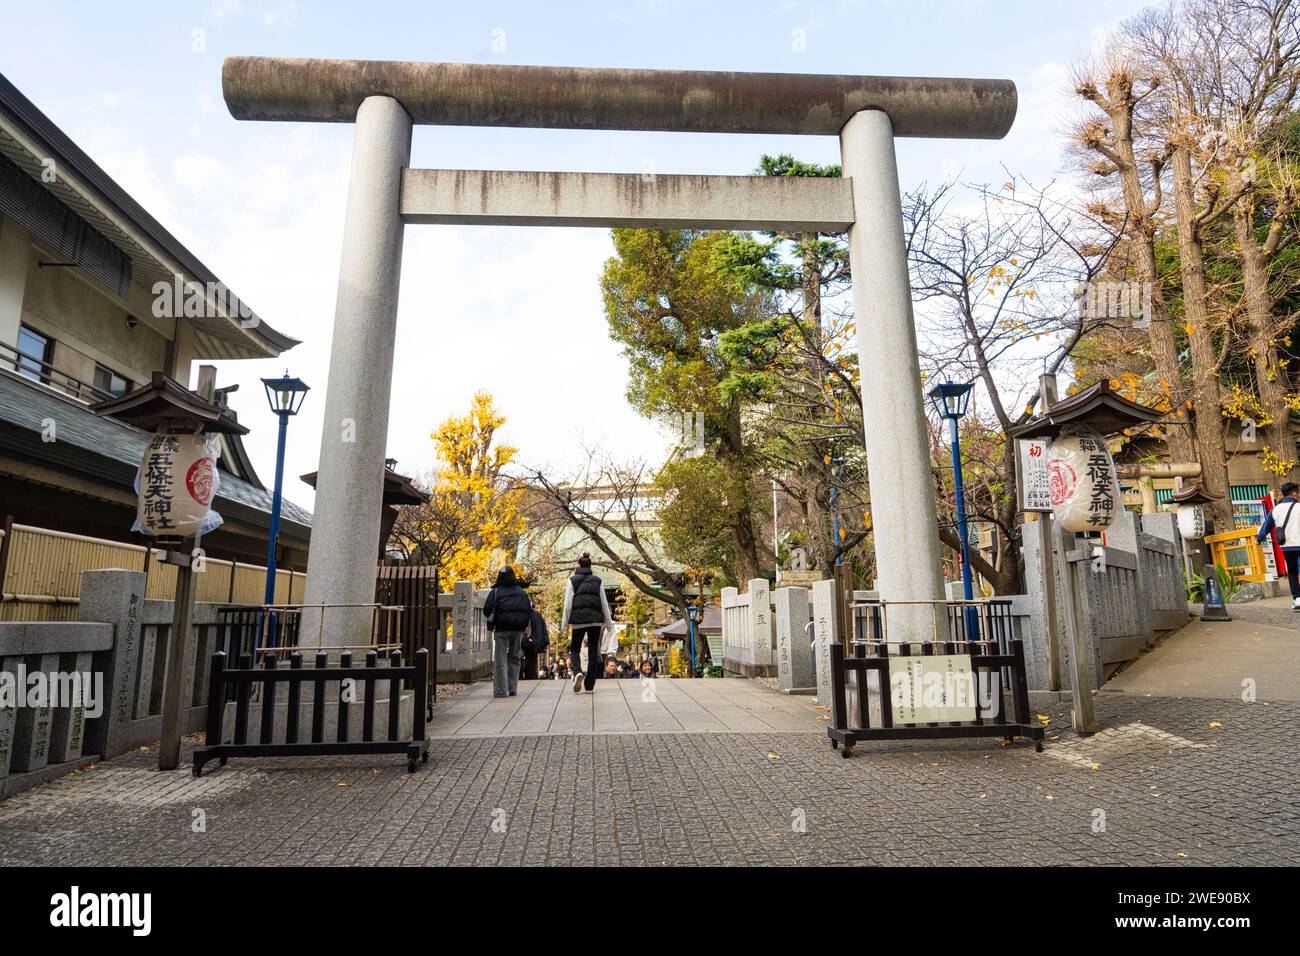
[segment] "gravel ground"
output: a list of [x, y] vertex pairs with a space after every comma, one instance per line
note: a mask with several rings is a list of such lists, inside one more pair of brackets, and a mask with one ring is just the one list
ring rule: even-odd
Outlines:
[[465, 683], [448, 683], [446, 684], [438, 684], [436, 690], [436, 701], [441, 702], [450, 698], [463, 691], [473, 685]]

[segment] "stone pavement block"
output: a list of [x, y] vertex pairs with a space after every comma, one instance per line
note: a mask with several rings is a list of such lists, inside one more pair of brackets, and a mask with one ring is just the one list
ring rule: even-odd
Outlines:
[[598, 681], [592, 698], [593, 710], [593, 730], [597, 733], [637, 731], [636, 721], [626, 701], [620, 685], [631, 682], [620, 680], [603, 681]]
[[660, 699], [658, 695], [661, 688], [669, 682], [665, 679], [659, 678], [649, 682], [637, 681], [628, 682], [621, 688], [626, 702], [639, 731], [654, 732], [679, 732], [684, 729]]

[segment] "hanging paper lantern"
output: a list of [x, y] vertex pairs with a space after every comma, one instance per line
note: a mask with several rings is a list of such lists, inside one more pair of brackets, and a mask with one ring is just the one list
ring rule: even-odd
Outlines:
[[220, 447], [215, 438], [198, 434], [159, 434], [154, 435], [143, 452], [137, 483], [138, 496], [136, 529], [150, 536], [189, 537], [216, 526], [220, 521], [210, 521], [210, 507], [219, 484], [216, 462]]
[[1178, 526], [1182, 538], [1186, 540], [1199, 540], [1205, 536], [1205, 518], [1203, 508], [1198, 505], [1179, 505], [1176, 513]]
[[1072, 532], [1103, 531], [1111, 526], [1121, 506], [1114, 462], [1104, 441], [1090, 435], [1063, 434], [1052, 441], [1048, 454], [1047, 471], [1054, 517], [1065, 530]]

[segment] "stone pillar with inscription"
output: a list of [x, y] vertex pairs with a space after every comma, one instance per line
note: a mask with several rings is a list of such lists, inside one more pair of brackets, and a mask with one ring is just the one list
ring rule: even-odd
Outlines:
[[753, 657], [752, 664], [759, 669], [770, 669], [775, 666], [774, 653], [775, 633], [773, 626], [769, 582], [765, 579], [752, 579], [748, 582], [750, 625], [753, 643]]
[[830, 578], [813, 583], [811, 591], [816, 682], [816, 704], [830, 708], [832, 699], [831, 680], [830, 645], [835, 641], [836, 615], [837, 605], [835, 591], [835, 581]]
[[815, 694], [815, 682], [809, 630], [809, 591], [801, 587], [782, 587], [775, 591], [775, 617], [776, 621], [778, 686], [781, 691], [788, 694]]
[[108, 758], [128, 750], [127, 736], [130, 723], [134, 716], [134, 699], [144, 606], [145, 573], [136, 571], [105, 569], [82, 574], [78, 620], [113, 624], [115, 628], [112, 649], [94, 655], [93, 670], [104, 673], [105, 713], [103, 718], [87, 722], [82, 751]]
[[453, 589], [452, 637], [452, 668], [459, 671], [471, 669], [473, 662], [473, 626], [475, 587], [473, 581], [461, 581], [454, 582]]

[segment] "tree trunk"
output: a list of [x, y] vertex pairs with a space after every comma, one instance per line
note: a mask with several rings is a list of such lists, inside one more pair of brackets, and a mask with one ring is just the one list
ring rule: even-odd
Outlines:
[[[1239, 248], [1243, 283], [1243, 300], [1249, 325], [1249, 339], [1257, 392], [1266, 423], [1262, 425], [1264, 450], [1276, 456], [1284, 470], [1278, 473], [1280, 479], [1294, 481], [1297, 473], [1294, 444], [1291, 438], [1290, 407], [1286, 401], [1287, 379], [1284, 368], [1279, 364], [1276, 338], [1278, 321], [1273, 312], [1273, 303], [1268, 287], [1268, 261], [1254, 234], [1254, 205], [1249, 196], [1244, 196], [1233, 210], [1234, 230]], [[1230, 185], [1234, 190], [1241, 187], [1240, 174], [1236, 172]]]
[[728, 476], [728, 487], [725, 491], [732, 517], [730, 531], [738, 583], [759, 577], [758, 538], [753, 517], [753, 486], [743, 460], [743, 441], [740, 424], [740, 409], [737, 403], [729, 413], [726, 431], [718, 446], [719, 456]]
[[[803, 473], [807, 503], [809, 542], [815, 567], [827, 574], [832, 572], [838, 550], [830, 508], [831, 491], [833, 479], [825, 460], [826, 455], [834, 453], [833, 444], [810, 439], [805, 450], [805, 465]], [[803, 242], [801, 284], [802, 312], [800, 318], [806, 337], [804, 400], [810, 409], [824, 409], [825, 368], [821, 362], [822, 328], [821, 268], [813, 244], [817, 238], [816, 234], [806, 233], [801, 236]], [[809, 411], [808, 416], [814, 422], [822, 416], [816, 411]]]
[[1150, 289], [1151, 313], [1148, 317], [1148, 333], [1157, 374], [1168, 394], [1171, 412], [1166, 428], [1166, 442], [1170, 459], [1178, 463], [1194, 463], [1198, 460], [1194, 450], [1195, 425], [1186, 413], [1178, 414], [1184, 403], [1182, 375], [1172, 328], [1161, 284], [1154, 248], [1155, 223], [1153, 217], [1154, 209], [1148, 207], [1134, 150], [1132, 117], [1133, 101], [1131, 88], [1117, 89], [1112, 87], [1105, 109], [1111, 119], [1118, 174], [1127, 215], [1130, 245], [1134, 253], [1136, 277]]
[[1172, 156], [1178, 241], [1186, 329], [1190, 345], [1195, 429], [1201, 467], [1201, 484], [1205, 491], [1218, 499], [1206, 506], [1218, 530], [1225, 531], [1233, 527], [1222, 409], [1222, 396], [1210, 319], [1204, 269], [1204, 255], [1198, 227], [1191, 154], [1185, 143], [1178, 143]]

